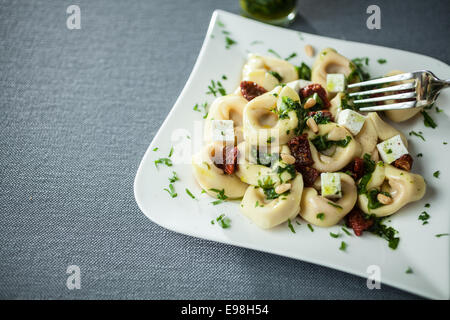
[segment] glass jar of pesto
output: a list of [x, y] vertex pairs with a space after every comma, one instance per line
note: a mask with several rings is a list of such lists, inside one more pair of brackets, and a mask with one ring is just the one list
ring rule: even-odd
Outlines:
[[296, 10], [297, 0], [240, 0], [240, 4], [242, 9], [242, 15], [251, 18], [264, 22], [277, 25], [286, 25], [293, 21], [296, 15]]

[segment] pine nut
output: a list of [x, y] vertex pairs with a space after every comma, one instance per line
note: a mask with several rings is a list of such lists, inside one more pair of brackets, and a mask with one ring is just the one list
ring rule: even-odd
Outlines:
[[310, 57], [313, 57], [315, 52], [314, 53], [314, 48], [310, 45], [306, 45], [304, 48], [306, 55]]
[[292, 156], [292, 155], [284, 153], [281, 153], [281, 158], [285, 163], [290, 164], [294, 164], [295, 162], [295, 157]]
[[318, 125], [317, 124], [313, 118], [308, 118], [308, 120], [306, 122], [307, 126], [315, 133], [318, 133], [319, 131]]
[[377, 196], [377, 200], [381, 203], [385, 205], [391, 204], [393, 201], [393, 199], [392, 198], [381, 193], [380, 192]]
[[275, 188], [275, 192], [278, 194], [281, 194], [291, 189], [291, 184], [289, 183], [285, 183], [280, 185]]
[[309, 98], [304, 105], [304, 109], [308, 109], [314, 107], [316, 103], [316, 100], [312, 98]]

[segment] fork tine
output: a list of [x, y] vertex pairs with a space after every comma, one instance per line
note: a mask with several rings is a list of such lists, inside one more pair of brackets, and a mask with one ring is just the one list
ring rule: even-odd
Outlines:
[[403, 84], [392, 86], [376, 89], [358, 92], [351, 93], [350, 92], [349, 97], [366, 95], [393, 91], [407, 90], [410, 89], [415, 88], [415, 84], [416, 83], [412, 82], [411, 83]]
[[414, 108], [416, 105], [416, 101], [409, 101], [411, 102], [406, 102], [390, 104], [386, 105], [379, 106], [375, 106], [360, 108], [359, 111], [367, 112], [370, 111], [378, 111], [393, 110], [397, 110]]
[[357, 104], [360, 103], [366, 103], [384, 101], [389, 100], [406, 99], [415, 98], [416, 94], [415, 92], [406, 92], [408, 93], [403, 93], [385, 96], [370, 98], [366, 99], [362, 99], [353, 101], [353, 103]]
[[398, 75], [380, 78], [352, 84], [350, 84], [346, 87], [351, 88], [353, 88], [363, 86], [373, 85], [386, 83], [390, 82], [399, 81], [409, 80], [414, 78], [414, 74], [412, 73], [404, 73]]

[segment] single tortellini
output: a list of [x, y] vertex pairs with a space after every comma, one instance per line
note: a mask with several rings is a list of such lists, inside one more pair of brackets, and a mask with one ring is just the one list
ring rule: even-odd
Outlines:
[[[402, 122], [407, 120], [413, 117], [418, 113], [424, 109], [422, 108], [409, 108], [411, 109], [397, 110], [389, 110], [385, 111], [386, 116], [391, 120], [395, 122]], [[404, 73], [403, 71], [395, 70], [392, 71], [385, 75], [386, 77], [391, 76], [392, 76]], [[402, 84], [403, 83], [407, 83], [414, 80], [406, 80], [408, 81], [392, 82], [388, 84], [389, 86]], [[389, 101], [385, 101], [385, 104], [389, 104], [394, 103], [396, 102], [392, 100], [387, 100]], [[387, 94], [396, 94], [391, 92], [390, 92]]]
[[[271, 146], [258, 150], [258, 146], [252, 146], [245, 142], [243, 142], [238, 145], [239, 154], [238, 167], [236, 174], [241, 180], [243, 182], [251, 185], [258, 186], [265, 181], [271, 181], [274, 186], [287, 182], [295, 177], [296, 173], [293, 166], [289, 166], [279, 159], [280, 152], [290, 154], [288, 146]], [[262, 152], [264, 156], [257, 159], [257, 154], [261, 155]], [[264, 164], [257, 164], [261, 162]]]
[[[268, 91], [272, 90], [274, 87], [280, 83], [287, 83], [298, 79], [298, 73], [294, 65], [284, 60], [272, 57], [267, 56], [263, 56], [255, 54], [249, 54], [247, 63], [244, 65], [242, 75], [242, 80], [254, 81], [259, 85], [264, 87]], [[262, 74], [251, 74], [256, 71], [262, 71], [270, 75], [272, 77], [265, 76], [267, 75], [262, 76]], [[266, 84], [274, 84], [273, 78], [276, 80], [276, 84], [272, 88], [263, 86]], [[277, 79], [275, 75], [270, 73], [270, 71], [275, 72], [282, 79]], [[265, 81], [258, 82], [260, 79]], [[267, 77], [270, 79], [265, 79]]]
[[223, 96], [216, 99], [214, 101], [210, 107], [205, 123], [204, 130], [204, 139], [206, 143], [210, 143], [212, 139], [211, 124], [212, 120], [233, 120], [234, 132], [237, 142], [240, 143], [243, 139], [243, 111], [248, 101], [241, 96], [235, 95], [226, 95], [228, 96]]
[[[301, 209], [300, 214], [303, 219], [312, 224], [322, 227], [329, 227], [336, 224], [352, 210], [357, 200], [357, 190], [354, 180], [348, 174], [340, 173], [342, 196], [342, 198], [334, 201], [321, 196], [316, 189], [312, 187], [304, 188], [301, 203]], [[320, 187], [320, 183], [313, 184]], [[316, 181], [320, 181], [320, 176]]]
[[[310, 144], [311, 156], [315, 163], [311, 166], [321, 172], [335, 172], [340, 170], [350, 163], [354, 158], [360, 154], [361, 146], [354, 138], [350, 132], [343, 127], [338, 125], [336, 123], [318, 124], [319, 132], [316, 134], [309, 129], [305, 131], [307, 133]], [[332, 146], [329, 150], [325, 150], [326, 154], [319, 152], [312, 142], [315, 139], [325, 138], [323, 137], [326, 136], [328, 140], [337, 141], [347, 140], [346, 146]]]
[[303, 178], [299, 173], [291, 184], [291, 188], [288, 194], [279, 196], [278, 198], [272, 200], [268, 200], [262, 188], [253, 186], [249, 186], [246, 191], [241, 203], [241, 212], [255, 223], [259, 228], [268, 229], [274, 227], [288, 220], [294, 218], [298, 215], [300, 208], [300, 202], [302, 197], [303, 187]]
[[[298, 124], [297, 114], [295, 110], [283, 109], [285, 106], [283, 101], [283, 97], [289, 97], [294, 103], [298, 103], [300, 99], [298, 95], [294, 90], [287, 86], [283, 87], [279, 86], [273, 90], [255, 98], [248, 103], [244, 109], [244, 138], [250, 144], [254, 145], [277, 144], [281, 145], [287, 143], [295, 134], [294, 130], [297, 128]], [[283, 112], [279, 113], [281, 109]]]
[[243, 183], [236, 175], [228, 175], [224, 173], [222, 169], [217, 167], [214, 163], [213, 159], [217, 150], [222, 150], [223, 146], [220, 144], [211, 143], [204, 146], [201, 151], [193, 156], [192, 161], [192, 165], [194, 176], [199, 185], [210, 195], [217, 198], [217, 192], [212, 191], [211, 189], [223, 190], [226, 196], [231, 199], [241, 198], [244, 194], [248, 184]]
[[[422, 176], [402, 170], [388, 164], [384, 164], [383, 166], [378, 166], [374, 172], [373, 171], [371, 180], [367, 186], [368, 193], [364, 193], [358, 196], [358, 205], [361, 210], [368, 214], [373, 214], [378, 217], [382, 217], [390, 215], [396, 212], [408, 203], [420, 200], [424, 196], [426, 189], [426, 185]], [[370, 191], [375, 189], [379, 191], [388, 193], [392, 199], [392, 203], [383, 205], [377, 208], [369, 209], [369, 199]], [[376, 196], [377, 192], [373, 195]]]
[[[311, 82], [320, 84], [324, 88], [326, 88], [327, 80], [327, 74], [332, 74], [337, 73], [344, 74], [347, 78], [353, 70], [354, 66], [353, 62], [348, 59], [340, 54], [335, 51], [337, 50], [330, 48], [324, 48], [320, 53], [313, 64], [311, 76]], [[334, 94], [328, 93], [330, 99]]]

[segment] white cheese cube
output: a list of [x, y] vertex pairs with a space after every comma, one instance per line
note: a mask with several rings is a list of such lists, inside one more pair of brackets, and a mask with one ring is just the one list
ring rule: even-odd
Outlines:
[[341, 92], [345, 91], [346, 82], [344, 74], [327, 74], [327, 79], [326, 90], [329, 92], [334, 93]]
[[338, 119], [337, 123], [342, 126], [349, 130], [352, 134], [356, 136], [361, 130], [363, 126], [366, 119], [366, 117], [350, 109], [345, 109], [341, 111], [340, 111], [338, 115]]
[[399, 158], [403, 155], [408, 154], [408, 151], [403, 142], [399, 134], [389, 139], [378, 144], [377, 148], [381, 157], [383, 161], [390, 164]]
[[340, 174], [338, 173], [332, 173], [326, 172], [328, 173], [321, 173], [321, 195], [324, 197], [331, 199], [335, 199], [340, 198], [342, 197], [341, 184]]
[[215, 142], [233, 142], [233, 144], [235, 140], [234, 135], [234, 129], [233, 120], [211, 120], [212, 122], [212, 140]]

